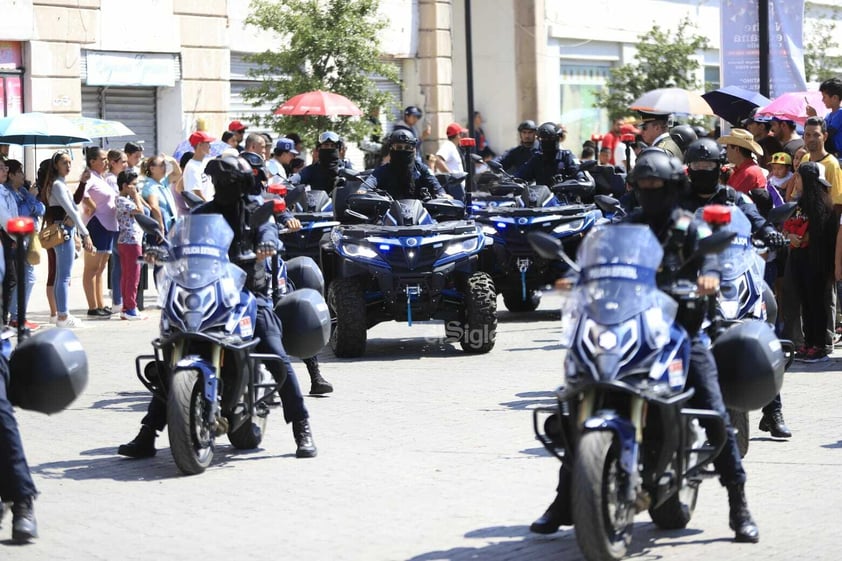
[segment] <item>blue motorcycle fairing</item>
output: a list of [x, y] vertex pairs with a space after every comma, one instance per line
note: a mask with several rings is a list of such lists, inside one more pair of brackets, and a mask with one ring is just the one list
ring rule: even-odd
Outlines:
[[186, 370], [198, 370], [201, 374], [203, 378], [203, 393], [205, 398], [211, 406], [212, 419], [217, 407], [218, 385], [218, 379], [214, 367], [200, 356], [190, 355], [179, 360], [176, 365], [175, 371]]
[[583, 427], [583, 433], [589, 431], [610, 431], [614, 433], [620, 444], [621, 448], [619, 462], [621, 467], [625, 473], [631, 476], [637, 473], [638, 445], [635, 439], [636, 429], [629, 419], [619, 416], [615, 411], [598, 411], [595, 415], [585, 420]]

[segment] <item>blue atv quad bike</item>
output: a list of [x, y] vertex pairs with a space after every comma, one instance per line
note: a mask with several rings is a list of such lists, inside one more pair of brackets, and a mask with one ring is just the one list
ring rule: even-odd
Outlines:
[[350, 181], [337, 189], [334, 198], [335, 210], [344, 222], [356, 222], [335, 227], [321, 247], [321, 265], [328, 288], [328, 303], [333, 321], [331, 345], [336, 357], [360, 357], [365, 352], [368, 328], [385, 321], [402, 321], [411, 326], [414, 321], [444, 320], [448, 340], [457, 341], [467, 353], [487, 353], [493, 348], [496, 335], [496, 293], [490, 275], [481, 271], [480, 261], [490, 240], [475, 221], [457, 219], [464, 215], [464, 205], [455, 200], [433, 200], [423, 203], [417, 200], [394, 200], [386, 193], [374, 190], [358, 192], [359, 183]]

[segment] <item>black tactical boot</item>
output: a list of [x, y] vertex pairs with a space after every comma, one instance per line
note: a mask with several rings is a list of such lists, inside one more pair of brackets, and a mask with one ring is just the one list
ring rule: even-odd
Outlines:
[[786, 425], [781, 410], [776, 410], [769, 414], [764, 413], [764, 414], [759, 423], [759, 430], [771, 433], [771, 436], [778, 438], [789, 438], [793, 435]]
[[730, 528], [735, 531], [735, 541], [755, 543], [759, 542], [759, 531], [757, 526], [753, 520], [747, 505], [744, 489], [744, 484], [728, 485], [727, 489], [728, 493], [730, 510], [729, 521]]
[[571, 525], [572, 523], [569, 506], [569, 500], [566, 500], [558, 493], [555, 499], [543, 514], [530, 525], [530, 531], [534, 533], [543, 534], [551, 534], [556, 532], [561, 525]]
[[310, 394], [315, 395], [321, 395], [333, 392], [334, 389], [332, 385], [322, 377], [317, 357], [312, 357], [304, 360], [311, 380], [311, 385]]
[[14, 501], [12, 508], [13, 518], [12, 540], [19, 544], [28, 542], [32, 539], [38, 537], [36, 520], [34, 514], [33, 501], [33, 497], [26, 497], [26, 498]]
[[150, 427], [143, 425], [135, 439], [128, 443], [119, 446], [118, 450], [118, 454], [124, 456], [137, 459], [142, 458], [148, 458], [156, 455], [156, 451], [154, 443], [156, 436], [156, 431]]
[[296, 455], [297, 458], [309, 458], [317, 456], [317, 450], [312, 435], [308, 419], [292, 422], [292, 427], [295, 440], [297, 446]]

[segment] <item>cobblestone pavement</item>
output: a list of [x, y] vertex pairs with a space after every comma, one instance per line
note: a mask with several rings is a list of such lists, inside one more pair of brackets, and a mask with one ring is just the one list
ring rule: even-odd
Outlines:
[[[254, 452], [235, 451], [222, 437], [213, 465], [201, 476], [181, 477], [171, 458], [165, 434], [158, 439], [159, 454], [151, 460], [132, 461], [115, 456], [116, 445], [133, 438], [149, 397], [134, 376], [133, 359], [156, 334], [158, 311], [149, 309], [147, 322], [91, 321], [77, 334], [90, 354], [90, 383], [84, 395], [65, 412], [51, 417], [20, 411], [19, 419], [30, 464], [41, 495], [35, 505], [42, 537], [29, 546], [11, 546], [8, 514], [0, 531], [0, 560], [67, 560], [232, 559], [241, 554], [295, 560], [400, 560], [404, 561], [581, 559], [572, 529], [548, 537], [531, 535], [527, 526], [551, 501], [559, 464], [545, 453], [532, 435], [530, 408], [552, 402], [551, 391], [560, 381], [561, 352], [558, 348], [557, 296], [547, 296], [538, 313], [518, 316], [501, 311], [497, 345], [488, 355], [470, 356], [441, 341], [442, 326], [383, 324], [370, 331], [369, 351], [362, 360], [339, 360], [323, 352], [323, 373], [337, 388], [328, 398], [306, 397], [319, 454], [316, 459], [295, 459], [293, 438], [279, 411], [273, 411], [262, 447]], [[725, 489], [712, 479], [703, 485], [696, 513], [686, 531], [658, 532], [643, 513], [638, 517], [629, 557], [640, 560], [838, 559], [836, 527], [842, 447], [838, 401], [842, 384], [838, 357], [830, 362], [788, 373], [783, 393], [786, 417], [795, 434], [791, 442], [773, 441], [755, 430], [759, 415], [752, 415], [752, 439], [747, 461], [749, 502], [762, 532], [759, 545], [734, 544], [728, 525]], [[41, 280], [31, 303], [34, 320], [47, 319]], [[78, 275], [74, 282], [73, 310], [85, 311]], [[306, 369], [296, 361], [299, 379], [306, 392]]]

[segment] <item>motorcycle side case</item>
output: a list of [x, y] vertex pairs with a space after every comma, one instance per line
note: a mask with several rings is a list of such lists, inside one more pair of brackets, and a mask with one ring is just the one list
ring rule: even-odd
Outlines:
[[308, 358], [316, 355], [327, 343], [330, 337], [331, 322], [327, 304], [321, 294], [315, 290], [303, 287], [283, 297], [275, 307], [275, 312], [281, 321], [283, 328], [282, 342], [288, 354], [300, 358]]
[[65, 329], [52, 329], [37, 333], [19, 343], [11, 355], [9, 365], [10, 371], [9, 398], [13, 404], [23, 409], [36, 411], [47, 414], [57, 413], [68, 407], [85, 389], [88, 379], [88, 363], [86, 354], [79, 340], [72, 331]]
[[766, 322], [759, 320], [746, 320], [729, 328], [717, 338], [712, 348], [718, 369], [720, 385], [725, 405], [730, 408], [741, 411], [757, 410], [768, 404], [779, 393], [782, 386], [785, 367], [785, 358], [781, 343], [770, 326]]
[[325, 283], [323, 274], [314, 260], [308, 257], [296, 257], [285, 261], [287, 269], [287, 278], [292, 284], [295, 289], [309, 288], [315, 290], [324, 296], [325, 290]]

